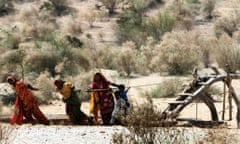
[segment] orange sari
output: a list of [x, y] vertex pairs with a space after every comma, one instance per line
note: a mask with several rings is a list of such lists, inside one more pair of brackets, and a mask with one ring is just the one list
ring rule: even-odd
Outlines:
[[26, 118], [27, 122], [35, 123], [35, 119], [31, 116], [33, 116], [37, 119], [39, 123], [44, 124], [49, 124], [49, 121], [39, 108], [38, 103], [36, 98], [33, 94], [29, 89], [27, 84], [23, 83], [24, 82], [17, 81], [15, 86], [14, 88], [17, 94], [15, 105], [16, 109], [18, 106], [19, 110], [19, 114], [17, 116], [15, 112], [11, 120], [11, 124], [18, 123], [16, 124], [21, 124], [22, 118], [20, 118], [24, 116]]

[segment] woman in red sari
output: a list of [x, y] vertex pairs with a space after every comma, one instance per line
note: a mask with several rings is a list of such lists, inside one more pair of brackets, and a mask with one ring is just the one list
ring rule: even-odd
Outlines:
[[95, 117], [95, 120], [97, 120], [98, 109], [100, 109], [100, 112], [103, 123], [103, 125], [109, 125], [114, 107], [114, 101], [111, 90], [110, 92], [109, 90], [109, 86], [111, 85], [115, 86], [117, 84], [112, 83], [105, 78], [100, 72], [96, 72], [94, 76], [93, 81], [91, 86], [92, 92], [90, 103], [90, 113], [93, 113]]
[[[14, 123], [21, 125], [23, 121], [23, 115], [26, 119], [26, 121], [31, 123], [34, 124], [37, 122], [39, 123], [48, 125], [49, 123], [49, 121], [39, 108], [37, 99], [33, 94], [31, 91], [32, 90], [36, 90], [36, 88], [34, 88], [30, 85], [17, 80], [14, 76], [8, 76], [7, 79], [8, 83], [13, 86], [13, 88], [16, 92], [16, 98], [14, 108], [15, 110], [10, 122], [12, 124], [16, 124]], [[32, 117], [34, 116], [37, 120], [37, 121]]]

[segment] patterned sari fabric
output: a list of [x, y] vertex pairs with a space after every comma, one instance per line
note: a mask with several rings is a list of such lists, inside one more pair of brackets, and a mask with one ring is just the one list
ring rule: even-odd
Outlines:
[[15, 108], [17, 108], [18, 113], [15, 112], [11, 120], [11, 124], [17, 123], [18, 124], [22, 124], [22, 118], [20, 117], [25, 117], [27, 122], [34, 123], [32, 124], [36, 123], [35, 119], [31, 116], [34, 116], [40, 124], [49, 124], [49, 121], [39, 108], [38, 103], [36, 98], [30, 90], [29, 91], [28, 85], [22, 82], [18, 81], [16, 81], [14, 88], [17, 94], [16, 100], [15, 103]]
[[93, 114], [94, 118], [94, 123], [97, 124], [98, 124], [98, 114], [100, 111], [100, 106], [98, 92], [93, 92], [91, 93], [90, 102], [90, 114]]
[[93, 81], [92, 84], [92, 89], [104, 89], [102, 90], [93, 92], [96, 96], [96, 92], [99, 98], [99, 102], [97, 102], [100, 106], [100, 113], [103, 121], [103, 125], [109, 125], [110, 123], [111, 117], [114, 107], [114, 100], [111, 91], [108, 90], [109, 86], [112, 83], [108, 81], [102, 76], [101, 82], [100, 80], [99, 82]]

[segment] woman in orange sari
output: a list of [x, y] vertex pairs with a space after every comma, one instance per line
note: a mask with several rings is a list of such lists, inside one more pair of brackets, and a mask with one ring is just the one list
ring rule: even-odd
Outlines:
[[[37, 99], [33, 94], [31, 91], [32, 90], [36, 90], [36, 88], [34, 88], [30, 85], [17, 80], [14, 76], [8, 76], [7, 79], [8, 83], [13, 86], [13, 88], [16, 92], [16, 98], [14, 108], [15, 110], [10, 122], [12, 124], [16, 124], [14, 123], [21, 125], [23, 121], [23, 117], [25, 117], [27, 122], [34, 124], [38, 122], [39, 123], [48, 125], [49, 123], [49, 121], [39, 108]], [[37, 120], [37, 121], [32, 117], [34, 116]]]
[[117, 84], [112, 83], [105, 78], [100, 72], [96, 72], [93, 79], [91, 86], [91, 91], [92, 91], [91, 95], [90, 104], [90, 113], [94, 115], [95, 124], [96, 123], [98, 123], [98, 112], [100, 111], [101, 116], [103, 123], [103, 125], [109, 125], [114, 107], [114, 101], [111, 90], [110, 92], [109, 90], [109, 86], [111, 85], [115, 86]]

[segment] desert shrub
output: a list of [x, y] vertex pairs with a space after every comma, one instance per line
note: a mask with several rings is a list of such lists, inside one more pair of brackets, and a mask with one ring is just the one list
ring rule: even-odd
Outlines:
[[81, 53], [87, 57], [89, 62], [91, 66], [91, 68], [98, 68], [115, 69], [116, 67], [116, 62], [115, 58], [118, 57], [115, 55], [118, 55], [117, 50], [116, 52], [115, 48], [109, 47], [96, 47], [95, 42], [91, 40], [88, 40], [84, 46], [84, 48]]
[[224, 17], [217, 20], [214, 24], [214, 28], [216, 36], [219, 37], [222, 33], [226, 33], [227, 34], [231, 37], [232, 37], [234, 32], [238, 30], [238, 28], [239, 18], [233, 15], [228, 16], [230, 17]]
[[56, 74], [55, 70], [55, 66], [56, 66], [59, 60], [58, 57], [54, 53], [46, 51], [47, 52], [36, 51], [29, 55], [27, 56], [25, 60], [25, 65], [27, 74], [28, 73], [35, 73], [39, 75], [42, 72], [46, 70], [50, 72], [53, 76]]
[[[22, 78], [24, 79], [25, 68], [24, 65], [24, 60], [26, 56], [26, 52], [22, 50], [13, 50], [6, 52], [2, 57], [3, 59], [1, 60], [2, 64], [8, 66], [10, 69], [8, 70], [13, 71], [17, 73], [20, 73]], [[13, 70], [10, 70], [11, 68]], [[21, 71], [18, 71], [19, 70]]]
[[205, 0], [202, 2], [201, 11], [203, 16], [207, 19], [211, 19], [212, 17], [212, 13], [215, 7], [216, 1], [214, 0]]
[[144, 18], [144, 16], [146, 9], [146, 1], [139, 0], [135, 0], [134, 2], [133, 0], [131, 7], [122, 13], [120, 14], [116, 29], [118, 38], [120, 42], [131, 41], [135, 42], [138, 48], [142, 45], [144, 45], [145, 41], [147, 37], [152, 37], [156, 40], [160, 40], [163, 34], [172, 30], [175, 26], [176, 17], [170, 13], [166, 12], [160, 13], [155, 17]]
[[[126, 137], [125, 135], [117, 134], [113, 135], [113, 137], [112, 142], [115, 144], [119, 144], [119, 142], [126, 143], [154, 143], [154, 141], [157, 129], [155, 128], [154, 127], [161, 125], [162, 118], [161, 115], [161, 111], [156, 110], [156, 108], [153, 104], [151, 99], [148, 99], [148, 101], [142, 104], [136, 106], [131, 109], [130, 113], [125, 120], [128, 127], [129, 127], [130, 133], [131, 134]], [[144, 116], [144, 120], [143, 118]]]
[[205, 67], [207, 68], [213, 61], [214, 63], [213, 57], [214, 49], [212, 45], [212, 44], [215, 39], [215, 38], [208, 37], [208, 38], [203, 37], [199, 37], [197, 40], [197, 44], [199, 45], [201, 54], [200, 57], [201, 55], [201, 60], [204, 66]]
[[137, 61], [137, 72], [141, 74], [149, 74], [153, 72], [154, 72], [154, 71], [151, 65], [152, 58], [156, 55], [153, 51], [153, 50], [155, 47], [155, 42], [153, 38], [152, 37], [148, 37], [146, 42], [145, 45], [142, 45], [139, 50], [138, 52]]
[[116, 30], [117, 32], [117, 36], [120, 42], [131, 41], [135, 42], [138, 45], [136, 46], [140, 46], [143, 42], [143, 40], [145, 36], [143, 31], [142, 30], [143, 21], [143, 17], [145, 6], [143, 0], [133, 0], [135, 1], [131, 1], [130, 8], [129, 8], [121, 13], [117, 22]]
[[118, 54], [117, 62], [118, 68], [117, 66], [118, 71], [122, 72], [122, 71], [126, 73], [127, 76], [130, 76], [131, 73], [135, 71], [136, 71], [136, 65], [137, 53], [135, 43], [131, 42], [127, 42], [125, 43], [124, 43], [122, 47], [122, 51]]
[[85, 56], [81, 54], [80, 50], [77, 50], [71, 49], [65, 53], [64, 58], [58, 58], [60, 59], [58, 64], [56, 65], [55, 70], [56, 73], [62, 75], [76, 75], [82, 71], [86, 71], [90, 69], [90, 64], [88, 60]]
[[141, 104], [137, 104], [130, 109], [129, 113], [132, 113], [128, 115], [127, 115], [126, 119], [126, 123], [128, 127], [134, 128], [136, 133], [140, 131], [138, 130], [141, 130], [141, 128], [148, 128], [158, 126], [162, 126], [162, 123], [161, 123], [163, 119], [161, 111], [157, 109], [157, 107], [153, 104], [153, 100], [149, 97], [148, 97], [145, 102]]
[[148, 36], [152, 36], [153, 37], [157, 40], [160, 40], [162, 36], [164, 33], [172, 31], [173, 27], [174, 28], [176, 21], [176, 20], [175, 16], [170, 14], [166, 12], [162, 13], [158, 13], [157, 16], [157, 17], [150, 18], [145, 24], [145, 30]]
[[[35, 42], [35, 47], [37, 48], [36, 53], [33, 54], [36, 56], [29, 56], [27, 60], [28, 64], [28, 71], [34, 71], [38, 74], [46, 69], [50, 72], [53, 76], [58, 73], [74, 75], [78, 73], [80, 71], [84, 71], [89, 69], [90, 68], [90, 64], [86, 56], [82, 53], [80, 49], [75, 48], [70, 45], [68, 39], [65, 38], [67, 37], [61, 37], [61, 35], [57, 35], [56, 33], [49, 33], [45, 38], [43, 42], [43, 39], [36, 39]], [[38, 59], [38, 61], [36, 65], [35, 64], [31, 64], [33, 59]], [[56, 70], [55, 68], [56, 65]], [[38, 68], [37, 70], [35, 69]]]
[[190, 72], [197, 64], [198, 66], [200, 52], [199, 51], [198, 47], [196, 44], [196, 36], [193, 32], [189, 32], [179, 31], [181, 32], [176, 32], [168, 33], [162, 37], [164, 38], [158, 48], [155, 49], [155, 53], [157, 54], [153, 59], [153, 65], [157, 72], [157, 70], [158, 70], [167, 72], [172, 75], [179, 74], [186, 74]]
[[21, 38], [19, 34], [15, 33], [6, 32], [5, 34], [6, 38], [7, 39], [4, 39], [1, 43], [1, 44], [4, 48], [13, 49], [18, 49], [19, 47], [20, 41], [21, 43]]
[[182, 85], [181, 85], [182, 83], [180, 79], [174, 78], [176, 79], [171, 79], [165, 80], [155, 88], [153, 88], [149, 91], [145, 92], [144, 95], [151, 96], [149, 97], [156, 98], [171, 97], [175, 97], [177, 94], [178, 93], [181, 91]]
[[43, 103], [48, 103], [48, 105], [50, 101], [54, 99], [53, 95], [52, 93], [55, 89], [54, 85], [53, 80], [51, 77], [51, 74], [49, 72], [45, 71], [46, 72], [43, 72], [38, 76], [36, 80], [36, 84], [37, 88], [41, 89], [38, 92], [38, 97], [40, 102]]
[[181, 30], [185, 29], [187, 30], [191, 30], [193, 26], [194, 16], [193, 16], [195, 12], [193, 11], [198, 11], [198, 10], [197, 6], [188, 4], [182, 3], [175, 1], [174, 0], [167, 8], [167, 13], [172, 13], [173, 16], [174, 14], [175, 20], [175, 28]]
[[[235, 40], [226, 35], [223, 35], [214, 43], [215, 47], [215, 58], [219, 66], [220, 67], [224, 69], [225, 71], [234, 72], [235, 72], [240, 69], [240, 62], [239, 64], [240, 58], [240, 48], [239, 43]], [[228, 67], [225, 66], [228, 65]]]
[[101, 48], [97, 49], [97, 67], [102, 68], [110, 69], [114, 69], [118, 66], [116, 66], [116, 62], [115, 58], [117, 54], [118, 56], [118, 52], [112, 48], [108, 47], [106, 48]]
[[111, 15], [115, 13], [115, 10], [120, 2], [122, 1], [120, 0], [101, 0], [99, 1], [103, 3], [102, 4], [106, 7], [107, 10], [108, 8], [108, 13]]
[[45, 10], [50, 11], [52, 15], [57, 16], [62, 16], [70, 13], [71, 12], [71, 8], [69, 6], [69, 1], [67, 0], [49, 0], [47, 1], [46, 1], [41, 5], [40, 10]]
[[12, 0], [1, 0], [0, 3], [0, 16], [3, 16], [9, 14], [9, 13], [14, 11], [14, 6], [12, 2]]
[[53, 18], [50, 16], [44, 13], [39, 13], [37, 9], [33, 8], [28, 8], [21, 10], [19, 15], [18, 20], [22, 22], [22, 29], [21, 27], [22, 37], [25, 38], [27, 40], [33, 40], [38, 39], [47, 40], [47, 39], [57, 27], [57, 26]]

